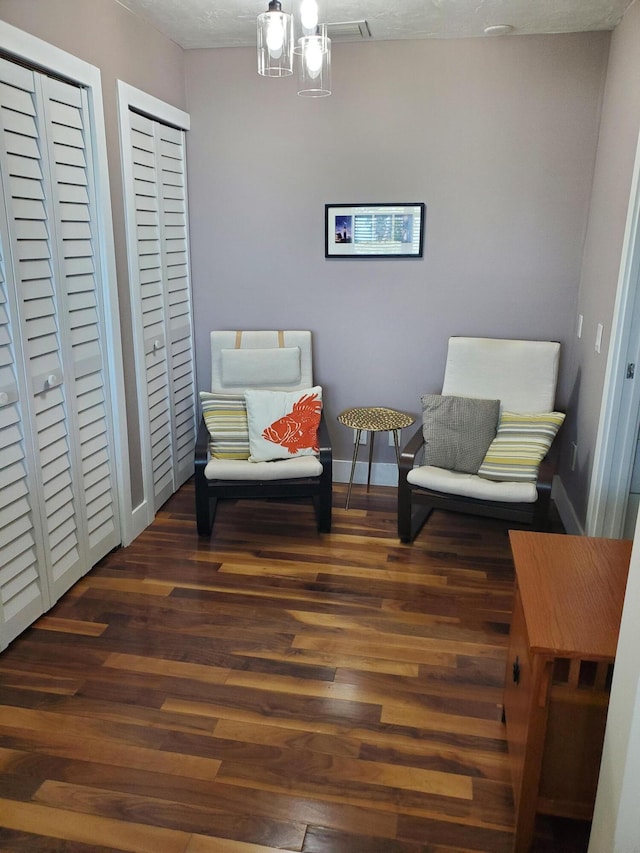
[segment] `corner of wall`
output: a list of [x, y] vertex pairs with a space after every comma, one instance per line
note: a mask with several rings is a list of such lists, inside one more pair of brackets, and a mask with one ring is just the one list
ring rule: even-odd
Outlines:
[[562, 480], [559, 476], [555, 476], [552, 485], [552, 498], [555, 504], [566, 532], [571, 535], [585, 535], [585, 531], [580, 522], [579, 518], [564, 486]]

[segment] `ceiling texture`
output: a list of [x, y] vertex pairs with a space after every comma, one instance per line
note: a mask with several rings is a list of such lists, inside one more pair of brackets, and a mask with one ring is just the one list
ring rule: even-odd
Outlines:
[[[444, 38], [462, 38], [504, 34], [503, 26], [509, 27], [507, 34], [556, 33], [614, 29], [628, 7], [639, 0], [321, 0], [325, 9], [321, 19], [328, 24], [328, 33], [333, 42], [344, 41]], [[256, 46], [256, 16], [267, 10], [268, 0], [117, 0], [123, 5], [185, 49]], [[281, 0], [283, 11], [291, 12], [296, 0]]]

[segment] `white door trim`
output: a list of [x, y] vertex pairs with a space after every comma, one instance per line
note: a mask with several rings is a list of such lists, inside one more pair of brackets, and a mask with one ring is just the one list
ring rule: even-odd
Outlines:
[[627, 362], [636, 363], [636, 375], [640, 369], [640, 341], [632, 339], [631, 330], [635, 312], [640, 310], [640, 294], [637, 285], [640, 268], [640, 140], [639, 136], [632, 180], [608, 356], [586, 517], [586, 535], [619, 538], [622, 533], [630, 485], [640, 409], [640, 381], [625, 379]]

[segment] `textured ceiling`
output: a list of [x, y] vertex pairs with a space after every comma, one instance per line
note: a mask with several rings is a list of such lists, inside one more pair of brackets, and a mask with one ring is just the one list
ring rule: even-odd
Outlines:
[[[366, 20], [373, 40], [474, 37], [483, 35], [485, 27], [504, 24], [512, 25], [514, 34], [550, 33], [613, 29], [634, 0], [324, 0], [325, 13], [321, 18], [328, 23]], [[268, 0], [118, 0], [122, 5], [149, 22], [184, 48], [199, 48], [253, 46], [256, 42], [256, 16], [267, 9]], [[282, 0], [283, 11], [292, 11], [293, 0]], [[340, 40], [357, 40], [362, 36], [346, 34]]]

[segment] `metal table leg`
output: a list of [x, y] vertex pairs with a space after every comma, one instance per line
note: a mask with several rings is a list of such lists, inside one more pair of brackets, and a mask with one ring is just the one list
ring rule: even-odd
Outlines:
[[356, 436], [354, 446], [354, 450], [350, 475], [346, 500], [345, 509], [348, 509], [350, 500], [352, 486], [360, 440], [362, 429], [356, 429]]
[[397, 463], [399, 469], [400, 459], [399, 438], [398, 434], [399, 430], [393, 428], [394, 441]]
[[369, 491], [373, 453], [374, 440], [375, 436], [375, 431], [370, 431], [370, 436], [369, 457], [368, 464], [367, 487], [367, 492]]

